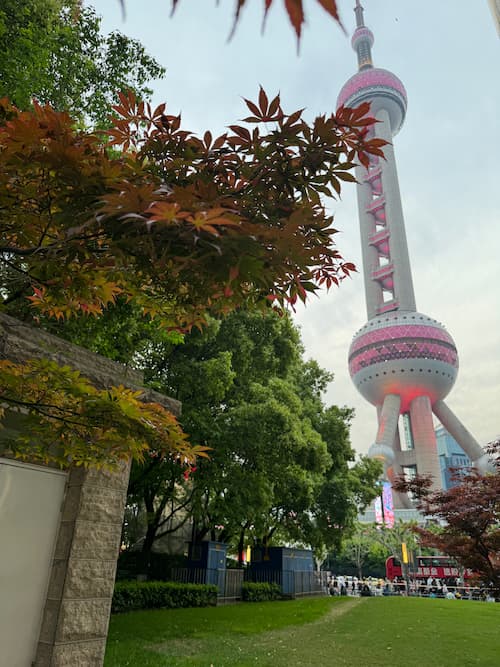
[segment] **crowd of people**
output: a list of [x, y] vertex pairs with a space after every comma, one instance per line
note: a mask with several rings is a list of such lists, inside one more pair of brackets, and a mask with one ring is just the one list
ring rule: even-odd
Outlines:
[[447, 599], [481, 600], [493, 603], [497, 597], [491, 588], [470, 585], [459, 577], [443, 580], [433, 577], [422, 579], [405, 581], [402, 577], [395, 577], [392, 581], [388, 579], [369, 577], [361, 579], [355, 576], [334, 575], [330, 574], [328, 578], [328, 594], [335, 596], [376, 596], [405, 595]]

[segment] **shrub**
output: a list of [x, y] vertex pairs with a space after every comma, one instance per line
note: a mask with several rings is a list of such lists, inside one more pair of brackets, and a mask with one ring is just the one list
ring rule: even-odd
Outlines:
[[244, 582], [242, 588], [242, 598], [244, 601], [253, 602], [269, 601], [274, 600], [281, 599], [282, 595], [280, 586], [275, 583], [266, 583]]
[[112, 612], [117, 613], [142, 609], [165, 608], [194, 607], [215, 606], [217, 601], [217, 589], [216, 585], [196, 584], [189, 584], [169, 582], [143, 582], [129, 581], [127, 582], [117, 582], [115, 586], [112, 603]]

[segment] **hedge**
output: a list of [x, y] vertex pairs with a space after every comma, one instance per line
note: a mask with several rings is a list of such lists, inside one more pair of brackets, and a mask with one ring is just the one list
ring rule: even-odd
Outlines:
[[126, 581], [116, 582], [112, 602], [112, 613], [116, 613], [143, 609], [215, 606], [217, 601], [217, 589], [216, 585], [178, 583], [172, 582], [147, 582]]
[[242, 588], [242, 600], [250, 602], [256, 602], [276, 600], [282, 598], [281, 587], [275, 583], [264, 583], [244, 582]]

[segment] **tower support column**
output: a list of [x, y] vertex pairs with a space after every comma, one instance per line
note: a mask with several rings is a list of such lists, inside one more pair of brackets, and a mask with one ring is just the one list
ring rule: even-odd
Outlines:
[[441, 473], [437, 451], [437, 445], [433, 422], [431, 402], [428, 396], [422, 395], [414, 399], [410, 405], [410, 418], [412, 430], [417, 467], [417, 473], [420, 475], [431, 475], [433, 480], [432, 489], [437, 490], [442, 489], [441, 477]]
[[[399, 424], [396, 430], [393, 447], [395, 454], [395, 460], [393, 466], [393, 477], [396, 478], [404, 475], [404, 470], [400, 462], [401, 451], [401, 441], [400, 439]], [[398, 492], [392, 489], [394, 509], [413, 509], [414, 505], [406, 492]], [[392, 483], [393, 479], [390, 480]]]
[[385, 396], [379, 416], [379, 425], [376, 438], [376, 445], [386, 446], [392, 450], [396, 432], [398, 425], [399, 413], [401, 401], [400, 396], [395, 394], [389, 394]]
[[384, 466], [384, 478], [392, 477], [392, 467], [394, 460], [394, 455], [393, 444], [398, 425], [398, 420], [401, 400], [399, 395], [393, 394], [389, 394], [385, 396], [382, 407], [379, 411], [379, 424], [375, 442], [371, 447], [368, 453], [370, 457], [380, 460]]
[[435, 401], [433, 408], [434, 413], [446, 430], [456, 441], [462, 448], [476, 466], [481, 472], [485, 472], [492, 468], [487, 455], [477, 441], [443, 400]]

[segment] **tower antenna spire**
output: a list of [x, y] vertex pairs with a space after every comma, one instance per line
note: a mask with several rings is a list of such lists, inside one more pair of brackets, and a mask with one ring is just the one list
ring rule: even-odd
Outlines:
[[365, 26], [363, 13], [364, 9], [359, 0], [356, 0], [356, 4], [354, 10], [356, 17], [356, 28], [351, 43], [358, 56], [358, 67], [359, 71], [373, 67], [372, 61], [371, 50], [374, 40], [373, 33]]
[[356, 17], [356, 23], [357, 27], [364, 27], [364, 19], [363, 15], [364, 9], [360, 3], [360, 0], [356, 0], [356, 5], [354, 10]]

